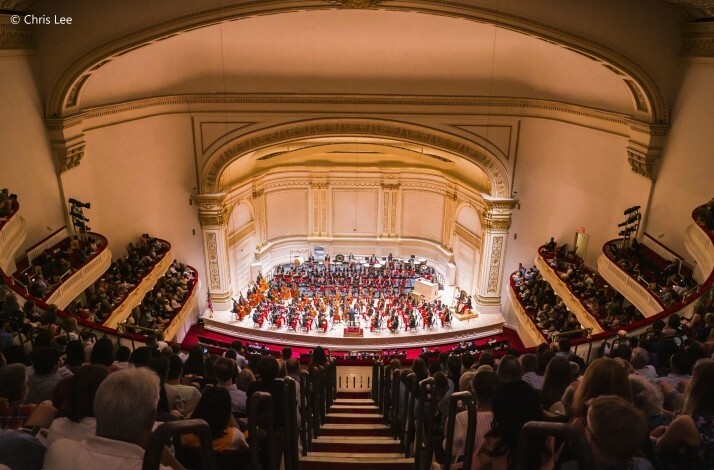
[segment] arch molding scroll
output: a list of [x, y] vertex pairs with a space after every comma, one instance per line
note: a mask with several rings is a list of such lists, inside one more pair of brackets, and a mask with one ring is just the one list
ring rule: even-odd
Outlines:
[[201, 186], [203, 192], [212, 193], [221, 191], [218, 185], [221, 174], [230, 163], [251, 151], [277, 144], [305, 138], [334, 136], [383, 137], [426, 145], [446, 151], [466, 159], [479, 166], [486, 172], [490, 179], [493, 196], [509, 197], [510, 185], [506, 170], [496, 157], [474, 143], [435, 131], [417, 128], [410, 124], [381, 121], [359, 121], [321, 120], [274, 128], [242, 137], [226, 145], [210, 157], [202, 173]]

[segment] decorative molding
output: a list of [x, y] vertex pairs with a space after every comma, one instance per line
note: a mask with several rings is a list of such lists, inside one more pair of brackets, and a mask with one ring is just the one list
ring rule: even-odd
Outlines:
[[487, 289], [487, 293], [498, 293], [498, 282], [500, 270], [501, 259], [504, 237], [498, 236], [493, 238], [493, 242], [491, 252], [489, 273]]
[[649, 109], [646, 98], [640, 89], [634, 81], [629, 79], [625, 79], [624, 81], [633, 96], [634, 102], [635, 100], [637, 110], [647, 113]]
[[381, 186], [383, 190], [398, 190], [400, 187], [400, 183], [393, 183], [395, 184], [387, 183], [382, 183]]
[[208, 232], [205, 234], [206, 238], [206, 244], [208, 257], [210, 288], [212, 290], [220, 290], [221, 286], [220, 279], [220, 272], [218, 260], [217, 243], [217, 234], [214, 232]]
[[0, 11], [19, 12], [27, 12], [31, 6], [39, 2], [36, 0], [0, 0]]
[[244, 239], [251, 234], [255, 232], [255, 222], [251, 221], [238, 231], [230, 235], [228, 241], [229, 246], [235, 245], [235, 244], [240, 242]]
[[45, 116], [61, 116], [66, 110], [63, 106], [67, 93], [79, 78], [99, 63], [119, 56], [133, 50], [183, 32], [226, 21], [238, 20], [262, 15], [324, 9], [331, 5], [335, 8], [373, 8], [377, 6], [381, 9], [437, 15], [490, 24], [539, 38], [558, 46], [591, 56], [596, 60], [610, 64], [630, 77], [643, 89], [652, 106], [648, 121], [665, 123], [669, 121], [669, 110], [664, 94], [655, 80], [645, 68], [615, 48], [550, 24], [521, 15], [465, 2], [456, 2], [449, 0], [435, 0], [428, 2], [420, 0], [409, 0], [394, 2], [371, 0], [329, 0], [327, 4], [310, 0], [300, 0], [287, 2], [266, 0], [259, 2], [238, 2], [194, 12], [137, 29], [128, 29], [126, 33], [100, 44], [86, 52], [61, 73], [49, 92], [46, 102]]
[[312, 189], [320, 190], [318, 189], [326, 189], [329, 187], [329, 183], [325, 182], [313, 182], [309, 184]]
[[482, 228], [486, 230], [507, 231], [509, 230], [511, 224], [511, 220], [510, 216], [507, 218], [494, 218], [491, 214], [487, 213], [483, 214], [481, 218]]
[[198, 204], [199, 220], [203, 227], [210, 226], [224, 226], [228, 223], [229, 215], [228, 208], [226, 204], [226, 194], [222, 193], [215, 194], [204, 194], [194, 195], [193, 200]]
[[370, 9], [378, 7], [382, 0], [329, 0], [330, 3], [338, 5], [340, 8], [353, 9]]
[[710, 22], [702, 22], [700, 23], [692, 23], [683, 25], [682, 30], [683, 38], [683, 42], [680, 56], [685, 57], [714, 57], [714, 23]]
[[77, 105], [79, 94], [83, 86], [89, 78], [91, 74], [88, 74], [81, 77], [74, 85], [70, 91], [68, 95], [66, 107], [73, 107]]
[[[14, 25], [10, 22], [11, 15], [4, 14], [0, 14], [0, 50], [15, 49], [34, 49], [34, 42], [33, 31], [31, 27], [23, 24]], [[7, 9], [3, 8], [0, 3], [0, 11]], [[8, 8], [7, 10], [12, 10]]]
[[630, 164], [632, 171], [653, 181], [655, 181], [655, 168], [658, 158], [655, 156], [649, 156], [631, 147], [627, 148], [628, 163]]
[[58, 172], [62, 173], [79, 165], [84, 155], [86, 143], [84, 140], [68, 147], [63, 146], [54, 146], [53, 151], [57, 164]]
[[252, 193], [252, 197], [253, 199], [257, 199], [264, 195], [265, 189], [266, 188], [261, 188], [261, 189], [253, 191]]
[[222, 153], [211, 158], [207, 164], [207, 169], [202, 176], [201, 187], [211, 190], [217, 190], [218, 181], [224, 168], [247, 152], [281, 142], [292, 141], [298, 138], [320, 135], [333, 135], [380, 136], [421, 143], [452, 152], [469, 160], [484, 169], [491, 179], [492, 189], [497, 196], [505, 196], [509, 194], [506, 170], [495, 156], [488, 154], [483, 150], [460, 139], [450, 138], [420, 130], [399, 123], [384, 121], [347, 121], [331, 119], [274, 128], [265, 133], [256, 133], [237, 140]]
[[475, 249], [480, 250], [481, 248], [481, 239], [477, 236], [461, 225], [455, 222], [454, 234], [458, 236], [472, 245]]

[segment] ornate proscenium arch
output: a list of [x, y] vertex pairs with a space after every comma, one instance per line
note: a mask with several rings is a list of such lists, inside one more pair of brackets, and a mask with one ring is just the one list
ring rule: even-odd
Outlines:
[[613, 48], [601, 43], [526, 17], [458, 1], [435, 0], [428, 2], [417, 0], [262, 0], [229, 4], [184, 15], [149, 26], [134, 30], [85, 52], [63, 72], [53, 86], [47, 100], [45, 114], [47, 119], [71, 117], [82, 112], [81, 99], [82, 88], [91, 78], [92, 73], [111, 60], [132, 50], [190, 30], [223, 22], [263, 15], [302, 11], [347, 8], [360, 8], [422, 13], [457, 18], [486, 23], [543, 39], [555, 45], [575, 51], [603, 64], [621, 77], [633, 96], [633, 116], [639, 113], [638, 119], [649, 124], [668, 124], [669, 112], [666, 100], [660, 88], [651, 75], [640, 65]]
[[206, 193], [220, 192], [219, 182], [221, 175], [229, 164], [247, 153], [259, 149], [300, 139], [331, 136], [350, 137], [385, 137], [412, 143], [422, 144], [443, 150], [464, 158], [482, 168], [489, 178], [494, 196], [506, 198], [510, 197], [510, 183], [507, 170], [497, 158], [482, 147], [464, 139], [429, 129], [418, 127], [414, 125], [390, 121], [364, 119], [360, 120], [322, 119], [285, 125], [255, 132], [232, 141], [219, 148], [208, 159], [202, 171], [200, 180], [201, 192]]

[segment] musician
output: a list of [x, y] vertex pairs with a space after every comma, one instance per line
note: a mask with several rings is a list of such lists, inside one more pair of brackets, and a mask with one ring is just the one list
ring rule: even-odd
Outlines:
[[460, 312], [461, 314], [468, 313], [472, 308], [472, 302], [471, 297], [467, 297], [465, 302], [461, 308]]
[[416, 315], [412, 313], [409, 318], [410, 318], [409, 325], [409, 330], [413, 331], [416, 329], [417, 325], [417, 319]]
[[389, 328], [392, 333], [394, 333], [398, 330], [399, 324], [399, 319], [398, 315], [396, 311], [394, 311], [390, 320], [390, 323]]

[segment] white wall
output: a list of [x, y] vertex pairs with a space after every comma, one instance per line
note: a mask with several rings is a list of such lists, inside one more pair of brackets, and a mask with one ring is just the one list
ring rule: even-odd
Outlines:
[[538, 248], [553, 236], [561, 244], [567, 242], [572, 248], [576, 230], [582, 226], [590, 236], [585, 262], [593, 268], [606, 240], [617, 238], [623, 210], [633, 205], [647, 206], [651, 181], [632, 172], [627, 162], [625, 138], [553, 121], [537, 120], [526, 120], [522, 127], [515, 181], [515, 188], [521, 206], [513, 211], [513, 222], [509, 235], [506, 263], [504, 269], [504, 293], [507, 292], [509, 275], [517, 268], [519, 262], [531, 267]]
[[0, 57], [0, 118], [0, 139], [3, 149], [0, 153], [0, 187], [7, 187], [11, 193], [17, 193], [22, 215], [27, 223], [27, 237], [18, 254], [64, 225], [64, 210], [47, 131], [41, 116], [42, 110], [32, 73], [32, 57], [13, 52], [4, 52]]
[[[169, 115], [127, 122], [86, 132], [86, 155], [79, 166], [61, 174], [66, 195], [92, 204], [87, 215], [93, 230], [107, 236], [113, 255], [117, 257], [126, 255], [126, 245], [145, 233], [167, 240], [172, 244], [176, 259], [191, 265], [199, 271], [199, 276], [205, 280], [205, 269], [201, 239], [202, 235], [196, 205], [189, 205], [189, 197], [196, 182], [190, 121], [187, 116]], [[203, 303], [203, 295], [198, 300]]]
[[714, 97], [714, 62], [707, 63], [690, 63], [682, 64], [682, 84], [676, 105], [673, 110], [673, 124], [668, 134], [659, 170], [659, 176], [654, 188], [650, 212], [647, 223], [647, 232], [659, 241], [691, 261], [684, 247], [684, 230], [692, 222], [691, 213], [694, 208], [706, 202], [714, 196], [714, 148], [711, 137], [714, 118], [714, 107], [711, 102]]

